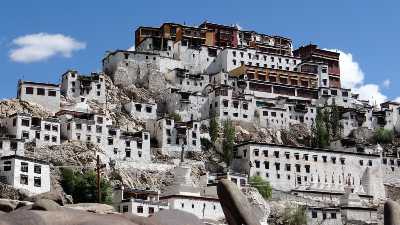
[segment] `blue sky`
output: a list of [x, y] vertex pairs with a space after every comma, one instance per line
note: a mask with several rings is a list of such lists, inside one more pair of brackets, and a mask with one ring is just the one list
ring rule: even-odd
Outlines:
[[[197, 1], [143, 1], [121, 0], [105, 1], [101, 0], [91, 1], [74, 0], [64, 1], [45, 0], [41, 1], [24, 1], [15, 0], [1, 2], [0, 15], [0, 63], [2, 82], [0, 93], [0, 98], [15, 97], [17, 80], [21, 78], [28, 80], [58, 82], [61, 74], [70, 68], [86, 73], [101, 70], [101, 60], [107, 50], [126, 49], [134, 44], [134, 31], [138, 25], [157, 26], [163, 22], [174, 22], [195, 25], [205, 20], [226, 24], [238, 24], [245, 29], [254, 30], [268, 34], [276, 34], [292, 38], [295, 47], [310, 43], [318, 44], [321, 48], [336, 49], [346, 53], [347, 59], [344, 66], [346, 71], [346, 82], [361, 92], [375, 96], [384, 95], [391, 100], [400, 96], [400, 91], [395, 87], [400, 86], [400, 81], [397, 77], [400, 33], [400, 1], [323, 1], [319, 0], [295, 1], [235, 1], [211, 1], [207, 0]], [[69, 52], [62, 49], [54, 55], [34, 62], [25, 57], [25, 63], [10, 57], [12, 51], [18, 49], [18, 38], [39, 33], [61, 34], [81, 45]]]

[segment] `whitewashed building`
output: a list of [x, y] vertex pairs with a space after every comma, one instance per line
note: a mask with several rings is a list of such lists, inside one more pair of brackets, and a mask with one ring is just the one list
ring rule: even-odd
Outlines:
[[63, 138], [67, 140], [89, 142], [97, 145], [105, 151], [105, 159], [108, 163], [112, 160], [134, 162], [151, 162], [150, 153], [150, 133], [146, 131], [143, 131], [135, 133], [123, 131], [117, 127], [111, 126], [111, 121], [107, 116], [99, 114], [91, 114], [76, 112], [64, 111], [60, 111], [59, 116], [61, 119], [61, 134]]
[[217, 196], [213, 195], [205, 195], [200, 187], [194, 185], [190, 175], [191, 175], [191, 169], [190, 165], [186, 165], [182, 162], [179, 166], [175, 167], [174, 171], [175, 177], [173, 184], [167, 187], [165, 192], [161, 193], [160, 200], [168, 203], [170, 209], [181, 210], [196, 215], [200, 219], [205, 219], [217, 221], [221, 220], [225, 218], [221, 205]]
[[32, 117], [31, 114], [25, 113], [16, 113], [5, 118], [2, 122], [3, 126], [6, 130], [6, 134], [17, 139], [23, 139], [27, 142], [33, 142], [37, 148], [46, 145], [60, 145], [60, 124], [58, 118], [46, 118]]
[[62, 94], [67, 98], [73, 100], [76, 102], [85, 102], [88, 100], [96, 101], [100, 103], [106, 103], [106, 91], [104, 75], [103, 74], [93, 73], [91, 75], [87, 76], [79, 74], [77, 71], [69, 70], [62, 75], [61, 90]]
[[5, 156], [15, 155], [24, 156], [24, 147], [25, 141], [22, 139], [11, 138], [6, 136], [2, 136], [1, 138], [0, 136], [0, 157]]
[[38, 104], [50, 112], [55, 113], [59, 111], [60, 107], [60, 88], [58, 84], [43, 83], [19, 80], [18, 84], [17, 97], [20, 100]]
[[162, 151], [166, 153], [171, 152], [181, 152], [182, 148], [186, 151], [201, 151], [200, 134], [200, 123], [195, 121], [185, 122], [177, 122], [172, 119], [166, 118], [161, 118], [154, 121], [150, 121], [145, 125], [151, 134], [157, 141], [160, 148], [162, 148]]
[[39, 194], [49, 192], [51, 188], [50, 183], [50, 169], [48, 163], [42, 161], [21, 156], [11, 155], [13, 156], [5, 156], [0, 158], [1, 169], [0, 170], [0, 181], [10, 185], [18, 189], [23, 189], [27, 191], [32, 194]]
[[182, 69], [178, 68], [176, 68], [170, 72], [165, 75], [166, 80], [170, 82], [173, 86], [180, 91], [185, 92], [202, 92], [205, 87], [209, 84], [209, 75], [205, 74], [199, 74], [201, 73], [196, 74], [190, 73], [189, 70]]
[[[370, 195], [374, 200], [385, 199], [385, 191], [383, 185], [383, 176], [381, 166], [381, 156], [373, 151], [367, 152], [322, 149], [287, 146], [262, 143], [246, 142], [236, 146], [234, 152], [235, 158], [232, 164], [234, 171], [250, 174], [249, 176], [258, 175], [269, 181], [275, 189], [285, 191], [291, 191], [298, 194], [302, 193], [303, 197], [308, 197], [317, 199], [321, 199], [328, 193], [339, 193], [344, 194], [344, 186], [351, 185], [355, 194], [364, 195], [367, 202]], [[333, 202], [338, 200], [332, 199]]]
[[161, 210], [167, 209], [169, 208], [168, 203], [162, 202], [159, 200], [160, 195], [160, 191], [150, 190], [133, 189], [121, 187], [119, 187], [113, 190], [113, 203], [115, 208], [121, 213], [127, 213], [132, 214], [138, 216], [147, 217], [151, 216]]
[[133, 117], [142, 120], [153, 120], [157, 119], [157, 104], [155, 103], [145, 103], [130, 101], [130, 102], [125, 104], [124, 107], [128, 114]]

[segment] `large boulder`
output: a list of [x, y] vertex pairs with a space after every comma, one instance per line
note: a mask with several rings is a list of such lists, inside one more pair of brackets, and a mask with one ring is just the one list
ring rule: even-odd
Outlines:
[[105, 214], [114, 213], [116, 212], [114, 207], [109, 205], [96, 203], [77, 203], [79, 204], [75, 204], [65, 205], [64, 208], [66, 208], [80, 210], [97, 213], [101, 214]]
[[397, 203], [391, 200], [389, 200], [385, 203], [384, 208], [384, 225], [400, 225], [400, 205]]
[[236, 185], [227, 179], [223, 179], [218, 183], [217, 188], [217, 192], [227, 221], [229, 225], [240, 225], [244, 224], [249, 225], [260, 225], [260, 221], [258, 220], [256, 215], [253, 213], [252, 209], [253, 209], [246, 197], [244, 196]]
[[0, 199], [0, 211], [5, 212], [10, 212], [14, 210], [17, 207], [17, 203], [14, 201], [7, 199]]
[[60, 205], [64, 205], [64, 201], [62, 195], [58, 193], [54, 192], [46, 192], [41, 194], [28, 197], [27, 197], [23, 200], [28, 201], [35, 202], [41, 199], [46, 199], [51, 200], [55, 202]]
[[31, 209], [34, 210], [39, 210], [50, 211], [59, 210], [60, 208], [59, 204], [58, 204], [54, 201], [47, 199], [39, 199], [32, 205]]
[[186, 212], [179, 210], [163, 210], [158, 212], [148, 219], [145, 224], [146, 225], [158, 224], [159, 225], [203, 225], [203, 222], [197, 217], [194, 214]]
[[48, 211], [28, 210], [24, 210], [16, 211], [5, 214], [0, 214], [0, 225], [50, 225], [48, 224], [55, 225], [108, 225], [112, 224], [125, 225], [137, 225], [137, 223], [132, 222], [127, 218], [121, 215], [112, 215], [96, 214], [79, 210], [63, 209], [64, 210]]

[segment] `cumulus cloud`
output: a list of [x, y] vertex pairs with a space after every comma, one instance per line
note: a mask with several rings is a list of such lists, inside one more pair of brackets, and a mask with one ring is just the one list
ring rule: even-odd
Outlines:
[[396, 97], [394, 101], [400, 103], [400, 97], [397, 97], [397, 99]]
[[382, 82], [382, 86], [385, 88], [389, 88], [389, 87], [391, 83], [392, 82], [388, 79], [386, 79]]
[[[327, 49], [331, 51], [335, 51], [340, 53], [340, 57], [339, 61], [341, 73], [341, 82], [343, 88], [351, 88], [354, 93], [358, 93], [360, 99], [365, 100], [369, 100], [370, 104], [377, 105], [387, 100], [387, 96], [384, 95], [381, 91], [379, 85], [375, 84], [365, 84], [364, 81], [365, 76], [362, 70], [357, 61], [354, 60], [351, 53], [347, 53], [343, 51], [335, 49]], [[382, 83], [384, 87], [388, 87], [390, 84], [390, 80], [386, 80]]]
[[59, 55], [67, 58], [71, 57], [73, 52], [79, 50], [86, 48], [86, 44], [78, 41], [71, 37], [60, 34], [37, 33], [35, 34], [31, 34], [19, 37], [13, 40], [12, 44], [16, 47], [10, 51], [9, 56], [11, 60], [15, 62], [28, 63], [43, 61], [55, 56]]

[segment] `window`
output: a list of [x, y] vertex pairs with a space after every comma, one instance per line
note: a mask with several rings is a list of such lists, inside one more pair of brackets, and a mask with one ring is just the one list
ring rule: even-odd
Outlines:
[[238, 117], [238, 113], [233, 113], [233, 117]]
[[29, 139], [29, 132], [25, 131], [23, 131], [22, 134], [22, 138], [27, 139]]
[[263, 153], [264, 157], [268, 157], [268, 150], [263, 150]]
[[135, 108], [137, 112], [141, 112], [142, 105], [140, 104], [135, 104]]
[[142, 142], [137, 142], [137, 147], [138, 149], [142, 149]]
[[280, 170], [280, 163], [275, 163], [276, 170]]
[[295, 159], [298, 160], [299, 160], [299, 153], [295, 153]]
[[34, 186], [37, 187], [41, 187], [41, 178], [39, 177], [34, 177]]
[[[82, 124], [76, 124], [75, 127], [77, 130], [81, 130], [82, 128]], [[48, 131], [50, 128], [49, 126], [49, 128]], [[46, 128], [46, 130], [47, 130], [47, 129]]]
[[34, 165], [34, 173], [39, 174], [41, 174], [41, 166], [39, 165]]
[[141, 158], [142, 156], [142, 152], [140, 151], [138, 151], [138, 157]]
[[108, 145], [113, 145], [113, 138], [108, 138]]
[[150, 207], [148, 208], [149, 214], [154, 214], [155, 210], [154, 211], [154, 207]]
[[37, 88], [37, 95], [45, 95], [45, 89], [43, 88]]
[[232, 61], [233, 65], [236, 65], [237, 63], [235, 59], [233, 60]]
[[137, 206], [137, 213], [143, 213], [143, 206]]
[[317, 211], [312, 211], [312, 218], [317, 218]]
[[184, 208], [184, 203], [181, 203], [181, 208]]
[[150, 106], [148, 106], [145, 108], [147, 113], [151, 113], [152, 111], [152, 107]]
[[[49, 141], [50, 140], [50, 136], [49, 135], [45, 135], [44, 138], [45, 141]], [[79, 140], [80, 139], [80, 135], [78, 133], [77, 135], [77, 139]]]
[[23, 174], [21, 174], [20, 177], [20, 184], [27, 185], [28, 185], [28, 176]]
[[30, 87], [26, 87], [25, 91], [26, 93], [27, 94], [32, 95], [34, 90], [34, 88]]
[[[56, 143], [57, 141], [57, 137], [56, 136], [52, 136], [52, 142]], [[89, 139], [88, 141], [90, 141]]]
[[368, 160], [368, 165], [371, 166], [372, 166], [372, 160]]
[[327, 162], [327, 156], [322, 156], [324, 164], [325, 163]]
[[128, 205], [124, 205], [123, 207], [123, 211], [124, 213], [129, 211], [129, 209]]
[[194, 204], [192, 204], [192, 209], [194, 209]]
[[101, 138], [100, 137], [96, 137], [97, 141], [97, 143], [101, 143]]
[[58, 125], [52, 125], [52, 130], [54, 131], [58, 131]]
[[103, 117], [97, 117], [97, 123], [102, 124], [103, 122]]
[[96, 132], [98, 133], [102, 133], [102, 126], [96, 125]]
[[4, 164], [3, 170], [6, 171], [11, 171], [11, 163], [12, 165], [11, 161], [5, 161]]
[[22, 119], [21, 121], [21, 125], [27, 127], [31, 126], [30, 125], [30, 120], [28, 119]]
[[232, 51], [233, 58], [234, 57], [236, 57], [236, 51]]
[[265, 169], [269, 169], [269, 162], [268, 161], [264, 161], [264, 167]]
[[301, 172], [301, 168], [299, 164], [297, 164], [295, 165], [296, 169], [296, 172], [299, 172], [297, 173]]
[[327, 217], [326, 213], [324, 211], [323, 213], [323, 219], [324, 221]]
[[125, 152], [125, 156], [126, 158], [130, 158], [131, 157], [131, 153], [130, 149], [126, 149]]
[[290, 164], [286, 164], [286, 171], [291, 171], [291, 165]]
[[341, 164], [344, 165], [345, 163], [345, 158], [340, 158]]
[[336, 213], [331, 213], [331, 219], [336, 219], [337, 217], [336, 218]]
[[3, 143], [4, 142], [0, 141], [0, 149], [4, 148], [3, 147]]
[[258, 149], [254, 149], [254, 154], [257, 158], [259, 155], [259, 150]]
[[279, 151], [274, 151], [274, 154], [276, 158], [279, 158]]
[[56, 91], [54, 90], [49, 90], [48, 92], [48, 96], [52, 96], [52, 97], [56, 96]]
[[361, 166], [363, 166], [363, 160], [359, 160], [360, 167]]
[[26, 162], [21, 162], [21, 172], [28, 172], [28, 163]]
[[310, 173], [310, 165], [305, 165], [306, 173]]
[[255, 162], [255, 166], [256, 168], [260, 168], [260, 161], [256, 160]]
[[248, 109], [248, 104], [243, 104], [243, 109], [246, 110]]

